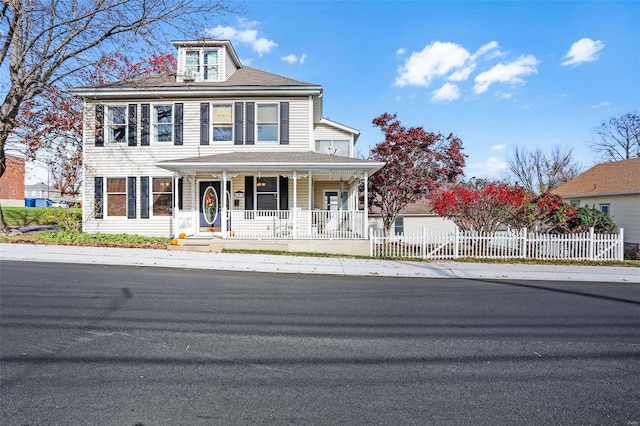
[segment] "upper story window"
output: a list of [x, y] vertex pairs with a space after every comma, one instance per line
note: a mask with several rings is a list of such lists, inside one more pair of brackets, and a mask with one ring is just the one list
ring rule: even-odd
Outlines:
[[107, 139], [108, 143], [125, 143], [127, 134], [127, 106], [109, 106], [107, 109], [106, 119]]
[[278, 143], [279, 124], [278, 117], [278, 104], [257, 104], [257, 117], [256, 121], [257, 125], [257, 142], [269, 142]]
[[203, 65], [204, 63], [203, 69], [204, 73], [203, 77], [205, 81], [213, 80], [214, 81], [218, 80], [218, 54], [217, 50], [204, 50], [203, 54], [204, 58]]
[[233, 111], [232, 104], [214, 104], [212, 107], [212, 133], [214, 142], [231, 142], [233, 139]]
[[186, 79], [193, 79], [203, 81], [218, 81], [218, 50], [196, 49], [186, 50], [185, 63], [185, 70], [184, 74]]
[[159, 142], [173, 142], [173, 109], [172, 105], [157, 105], [153, 107], [153, 127], [154, 141]]
[[200, 72], [200, 50], [186, 50], [185, 72], [185, 76], [190, 76], [188, 77], [195, 78]]
[[344, 157], [349, 157], [349, 140], [316, 140], [316, 152], [330, 155], [334, 155]]

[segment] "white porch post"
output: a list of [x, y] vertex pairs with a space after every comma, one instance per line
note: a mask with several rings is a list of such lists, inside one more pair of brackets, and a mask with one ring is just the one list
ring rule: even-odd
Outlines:
[[222, 184], [220, 197], [222, 206], [221, 213], [221, 225], [222, 239], [227, 238], [227, 198], [226, 194], [227, 182], [227, 174], [226, 170], [222, 170]]
[[[178, 217], [178, 194], [179, 174], [174, 172], [172, 186], [173, 184], [173, 208], [172, 208], [173, 232], [175, 238], [179, 238]], [[153, 184], [150, 182], [151, 186]]]
[[293, 238], [296, 239], [298, 238], [298, 228], [297, 205], [297, 171], [293, 170], [292, 176], [293, 180]]
[[368, 213], [369, 215], [368, 206], [368, 171], [364, 171], [364, 229], [365, 227], [363, 234], [366, 240], [367, 239], [369, 238], [368, 231], [369, 218]]

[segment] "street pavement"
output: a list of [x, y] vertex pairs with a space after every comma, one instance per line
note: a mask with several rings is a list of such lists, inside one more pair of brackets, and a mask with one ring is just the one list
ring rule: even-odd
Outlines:
[[328, 275], [466, 279], [580, 281], [601, 282], [640, 283], [640, 267], [573, 266], [559, 265], [503, 264], [474, 263], [447, 261], [407, 261], [329, 257], [325, 258], [289, 255], [276, 255], [233, 253], [204, 253], [200, 252], [123, 248], [86, 247], [20, 244], [0, 244], [0, 259], [4, 260], [45, 262], [158, 267], [192, 269]]

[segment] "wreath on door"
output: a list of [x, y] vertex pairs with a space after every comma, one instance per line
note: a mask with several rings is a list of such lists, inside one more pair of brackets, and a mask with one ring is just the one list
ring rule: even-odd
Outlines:
[[218, 214], [218, 199], [217, 194], [215, 190], [212, 186], [206, 188], [203, 196], [202, 207], [202, 212], [205, 220], [209, 225], [213, 224]]

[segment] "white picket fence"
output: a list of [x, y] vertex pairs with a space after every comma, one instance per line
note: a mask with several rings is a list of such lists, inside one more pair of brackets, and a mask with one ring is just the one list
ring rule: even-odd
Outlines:
[[544, 234], [528, 232], [524, 229], [517, 231], [501, 231], [489, 234], [470, 231], [462, 231], [457, 228], [453, 231], [438, 231], [425, 229], [420, 232], [384, 237], [381, 232], [370, 230], [370, 255], [377, 257], [440, 259], [475, 258], [488, 258], [499, 259], [520, 258], [550, 260], [623, 260], [623, 228], [617, 234], [595, 234], [593, 227], [587, 233], [567, 234]]

